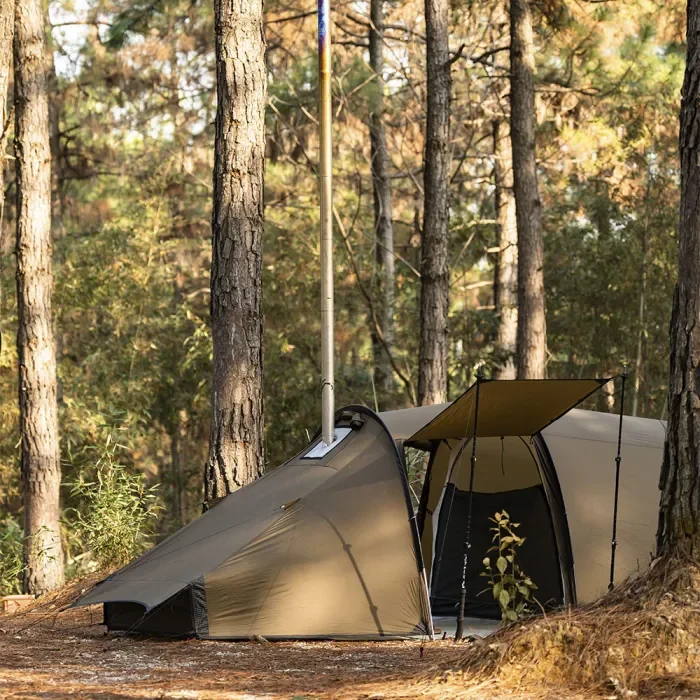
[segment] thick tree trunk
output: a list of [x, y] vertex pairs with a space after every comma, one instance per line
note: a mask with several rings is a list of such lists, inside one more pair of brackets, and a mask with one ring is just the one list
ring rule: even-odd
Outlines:
[[687, 0], [687, 58], [680, 116], [681, 194], [679, 236], [679, 268], [670, 329], [670, 374], [668, 406], [669, 410], [666, 447], [660, 481], [661, 497], [658, 542], [660, 553], [671, 552], [678, 547], [698, 552], [700, 543], [700, 206], [700, 163], [698, 156], [700, 149], [700, 0]]
[[515, 379], [518, 318], [518, 249], [516, 211], [513, 189], [513, 169], [511, 145], [506, 123], [496, 120], [493, 125], [494, 153], [494, 169], [498, 256], [494, 288], [497, 292], [495, 299], [496, 312], [499, 322], [496, 344], [501, 362], [495, 373], [497, 379]]
[[17, 277], [19, 396], [21, 444], [21, 466], [25, 514], [25, 590], [38, 595], [60, 586], [64, 579], [60, 526], [59, 488], [61, 483], [56, 392], [56, 369], [52, 311], [51, 173], [51, 156], [49, 138], [49, 103], [45, 57], [45, 34], [43, 4], [40, 0], [23, 0], [17, 3], [14, 45], [16, 124], [17, 220]]
[[214, 205], [212, 227], [211, 308], [213, 348], [212, 412], [209, 455], [205, 471], [205, 498], [208, 503], [224, 496], [255, 479], [263, 470], [263, 320], [262, 297], [263, 196], [264, 176], [266, 81], [262, 0], [215, 0], [217, 79], [217, 105], [214, 180]]
[[528, 0], [510, 0], [511, 122], [511, 135], [518, 238], [518, 376], [524, 379], [545, 377], [546, 343], [546, 326], [544, 293], [542, 215], [537, 183], [535, 126], [534, 47], [531, 12]]
[[372, 175], [374, 202], [375, 241], [376, 260], [379, 273], [378, 288], [380, 303], [383, 342], [377, 336], [377, 329], [373, 329], [374, 367], [376, 387], [391, 393], [394, 387], [393, 374], [390, 357], [394, 341], [395, 273], [392, 215], [392, 194], [389, 159], [386, 134], [383, 119], [383, 37], [384, 31], [383, 0], [371, 0], [370, 11], [369, 54], [370, 66], [375, 74], [371, 101], [370, 128]]
[[451, 88], [450, 61], [448, 42], [449, 32], [449, 0], [425, 0], [427, 80], [427, 108], [424, 174], [424, 222], [421, 246], [421, 284], [418, 400], [421, 405], [445, 402], [447, 397], [448, 351], [449, 276], [448, 254], [449, 232], [449, 197], [450, 175], [449, 129]]

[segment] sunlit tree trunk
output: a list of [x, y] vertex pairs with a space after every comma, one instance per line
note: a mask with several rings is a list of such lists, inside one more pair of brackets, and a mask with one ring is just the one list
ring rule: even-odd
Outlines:
[[[4, 241], [5, 203], [4, 192], [5, 188], [4, 175], [6, 152], [11, 123], [10, 112], [11, 99], [8, 93], [10, 73], [12, 61], [12, 44], [14, 29], [14, 18], [15, 10], [13, 0], [0, 3], [0, 262], [4, 248]], [[2, 280], [2, 266], [0, 263], [0, 350], [4, 341], [2, 334], [3, 295]]]
[[[602, 386], [602, 392], [603, 402], [606, 412], [613, 412], [615, 408], [615, 383], [611, 381]], [[611, 373], [605, 372], [604, 374], [609, 376]]]
[[700, 543], [700, 206], [700, 161], [698, 157], [700, 150], [700, 0], [687, 0], [687, 60], [681, 101], [680, 124], [681, 197], [680, 205], [678, 282], [675, 290], [670, 330], [670, 374], [668, 407], [669, 411], [666, 445], [660, 481], [661, 495], [658, 541], [660, 553], [669, 553], [677, 548], [688, 549], [697, 554]]
[[389, 159], [383, 113], [383, 55], [384, 29], [383, 0], [371, 0], [370, 11], [369, 51], [370, 65], [375, 75], [371, 96], [370, 132], [375, 233], [375, 245], [379, 282], [378, 286], [381, 312], [381, 329], [383, 342], [378, 337], [377, 331], [373, 328], [374, 369], [376, 387], [390, 393], [393, 389], [393, 373], [389, 354], [392, 350], [394, 341], [395, 274], [394, 265], [394, 248], [392, 218], [392, 194]]
[[255, 479], [263, 470], [263, 326], [262, 291], [263, 200], [265, 137], [266, 74], [262, 0], [215, 0], [217, 86], [217, 105], [214, 178], [214, 205], [212, 226], [211, 311], [213, 347], [212, 411], [209, 454], [205, 472], [205, 497], [208, 504]]
[[545, 377], [546, 343], [546, 327], [544, 290], [542, 216], [536, 169], [534, 59], [534, 46], [531, 11], [528, 0], [510, 0], [511, 122], [511, 134], [518, 240], [518, 377], [527, 379]]
[[424, 171], [424, 221], [421, 248], [421, 270], [420, 331], [418, 396], [420, 405], [444, 402], [447, 397], [448, 355], [449, 271], [448, 257], [450, 164], [449, 135], [451, 84], [449, 46], [449, 0], [425, 0], [427, 82], [427, 108]]
[[59, 450], [56, 368], [52, 310], [53, 281], [51, 227], [51, 159], [49, 125], [49, 101], [45, 54], [44, 12], [41, 0], [23, 0], [17, 3], [14, 43], [16, 134], [15, 146], [17, 187], [17, 280], [19, 395], [21, 444], [20, 448], [25, 520], [25, 589], [31, 593], [40, 594], [60, 586], [64, 581], [63, 556], [60, 535], [59, 489], [61, 481]]
[[498, 322], [497, 348], [503, 360], [495, 373], [497, 379], [516, 379], [516, 358], [518, 315], [518, 262], [516, 209], [513, 191], [513, 175], [512, 152], [507, 126], [503, 121], [498, 120], [493, 123], [495, 197], [496, 210], [498, 259], [496, 267], [495, 294], [495, 303]]

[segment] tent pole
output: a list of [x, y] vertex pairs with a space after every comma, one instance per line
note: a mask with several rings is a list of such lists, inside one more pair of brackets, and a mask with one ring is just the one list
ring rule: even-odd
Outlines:
[[464, 617], [466, 604], [466, 591], [468, 558], [469, 550], [471, 547], [471, 531], [473, 496], [473, 490], [476, 460], [476, 448], [480, 392], [480, 388], [483, 377], [480, 368], [477, 373], [476, 384], [476, 393], [474, 417], [469, 488], [469, 499], [467, 521], [466, 536], [464, 547], [460, 602], [455, 637], [456, 642], [463, 638]]
[[322, 440], [327, 445], [333, 444], [335, 438], [334, 375], [334, 303], [333, 270], [332, 209], [332, 154], [331, 131], [332, 116], [331, 107], [331, 47], [330, 24], [330, 0], [318, 0], [318, 36], [319, 92], [320, 151], [320, 228], [321, 282], [322, 360]]
[[625, 390], [626, 381], [628, 376], [628, 370], [625, 365], [621, 374], [622, 383], [620, 405], [617, 450], [617, 454], [615, 459], [616, 469], [614, 499], [613, 522], [611, 548], [610, 578], [609, 582], [608, 591], [612, 590], [614, 586], [615, 560], [617, 544], [617, 527], [618, 509], [619, 489], [621, 458], [621, 448], [623, 421]]

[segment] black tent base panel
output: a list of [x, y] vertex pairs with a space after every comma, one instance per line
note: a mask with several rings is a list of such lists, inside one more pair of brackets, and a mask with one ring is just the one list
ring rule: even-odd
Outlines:
[[110, 631], [114, 631], [172, 638], [183, 638], [192, 637], [196, 634], [192, 611], [191, 597], [189, 588], [185, 588], [174, 596], [152, 609], [147, 611], [144, 605], [134, 602], [116, 602], [104, 603], [104, 623]]
[[[185, 589], [152, 610], [146, 611], [143, 605], [133, 602], [116, 602], [104, 604], [104, 624], [108, 627], [108, 631], [141, 637], [149, 637], [173, 639], [184, 639], [191, 638], [216, 641], [254, 641], [257, 635], [237, 636], [214, 636], [202, 631], [196, 632], [194, 621], [197, 605], [193, 605], [192, 594], [194, 589], [196, 601], [196, 585]], [[344, 635], [308, 635], [264, 636], [266, 641], [390, 641], [424, 639], [429, 637], [428, 631], [423, 626], [408, 634], [396, 633]]]

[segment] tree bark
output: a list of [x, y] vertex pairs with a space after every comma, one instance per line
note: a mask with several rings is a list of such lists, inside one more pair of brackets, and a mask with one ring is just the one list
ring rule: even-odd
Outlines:
[[661, 496], [658, 541], [659, 553], [671, 553], [677, 548], [698, 552], [700, 541], [700, 206], [700, 162], [698, 157], [700, 143], [700, 0], [687, 0], [687, 58], [681, 103], [680, 122], [681, 199], [680, 203], [678, 280], [675, 290], [670, 330], [670, 375], [668, 404], [669, 416], [664, 458], [660, 480]]
[[25, 591], [39, 595], [60, 586], [64, 582], [63, 555], [60, 534], [60, 489], [61, 477], [59, 450], [56, 369], [52, 308], [53, 281], [51, 227], [51, 155], [49, 137], [49, 102], [45, 55], [45, 34], [43, 6], [41, 0], [23, 0], [17, 3], [14, 42], [16, 133], [15, 145], [17, 188], [17, 275], [19, 398], [21, 446], [20, 450], [25, 519]]
[[506, 124], [498, 119], [493, 124], [494, 156], [495, 205], [496, 211], [498, 256], [494, 289], [496, 291], [494, 301], [499, 322], [496, 344], [501, 361], [495, 372], [496, 379], [516, 379], [516, 359], [518, 316], [518, 246], [516, 210], [513, 188], [513, 168], [511, 143]]
[[2, 258], [4, 247], [4, 216], [5, 208], [4, 187], [4, 172], [11, 117], [10, 112], [9, 82], [12, 59], [12, 45], [14, 30], [15, 10], [13, 1], [9, 0], [0, 4], [0, 351], [3, 345], [2, 326], [2, 315], [4, 307], [2, 279], [3, 275]]
[[211, 312], [213, 348], [212, 412], [209, 455], [205, 471], [205, 500], [209, 503], [228, 494], [255, 479], [263, 470], [263, 320], [262, 297], [263, 196], [264, 178], [266, 79], [262, 0], [215, 0], [217, 92], [214, 180], [214, 206], [212, 224]]
[[534, 46], [531, 11], [528, 0], [510, 0], [511, 122], [511, 134], [518, 240], [518, 378], [544, 378], [546, 355], [546, 325], [544, 292], [542, 214], [537, 182], [535, 127]]
[[[0, 148], [0, 225], [4, 220], [4, 169], [10, 124], [10, 107], [11, 103], [8, 94], [10, 74], [12, 61], [12, 46], [14, 30], [15, 12], [14, 2], [10, 0], [0, 3]], [[0, 244], [2, 240], [2, 235], [0, 231]]]
[[374, 210], [376, 263], [379, 273], [378, 285], [383, 342], [373, 334], [375, 386], [391, 394], [394, 387], [393, 373], [390, 357], [394, 341], [395, 275], [394, 247], [392, 217], [392, 191], [390, 175], [390, 164], [383, 115], [383, 93], [384, 89], [383, 70], [384, 23], [383, 0], [371, 0], [370, 9], [369, 54], [370, 66], [375, 75], [370, 106], [370, 130], [372, 175]]
[[421, 405], [445, 402], [447, 398], [448, 357], [449, 274], [448, 255], [449, 233], [449, 197], [450, 175], [449, 130], [451, 86], [449, 46], [449, 0], [425, 0], [427, 81], [427, 107], [424, 176], [424, 223], [421, 244], [421, 284], [418, 400]]
[[644, 353], [646, 302], [647, 274], [648, 237], [649, 221], [649, 202], [651, 187], [651, 174], [647, 173], [648, 181], [644, 204], [645, 208], [645, 214], [644, 223], [641, 234], [641, 250], [642, 256], [641, 263], [638, 314], [637, 341], [637, 347], [634, 372], [632, 412], [633, 417], [638, 415], [641, 392], [642, 380], [644, 372]]

